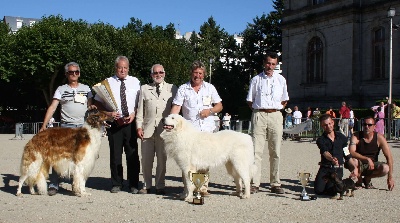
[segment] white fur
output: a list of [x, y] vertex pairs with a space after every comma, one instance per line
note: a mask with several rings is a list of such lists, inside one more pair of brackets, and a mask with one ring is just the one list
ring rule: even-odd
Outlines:
[[[220, 131], [215, 133], [202, 132], [198, 130], [190, 123], [181, 116], [176, 114], [172, 114], [164, 119], [165, 128], [161, 135], [165, 145], [165, 149], [168, 155], [174, 159], [183, 173], [185, 188], [184, 195], [186, 201], [190, 201], [193, 197], [193, 191], [195, 188], [192, 184], [188, 176], [188, 171], [195, 172], [207, 169], [223, 164], [225, 165], [229, 174], [233, 176], [236, 186], [236, 195], [246, 198], [250, 198], [250, 181], [256, 170], [254, 163], [254, 152], [252, 139], [249, 135], [229, 130]], [[243, 189], [242, 180], [244, 184], [244, 194], [242, 194]]]

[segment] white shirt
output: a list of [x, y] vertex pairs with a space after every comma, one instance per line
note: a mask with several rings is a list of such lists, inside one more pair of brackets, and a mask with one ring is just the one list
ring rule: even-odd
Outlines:
[[295, 111], [293, 112], [294, 124], [299, 124], [301, 123], [302, 113], [299, 111]]
[[[140, 90], [140, 81], [135, 77], [131, 76], [127, 76], [125, 79], [126, 92], [125, 90], [129, 114], [130, 114], [136, 111], [138, 103], [138, 99]], [[121, 82], [118, 77], [114, 75], [115, 76], [107, 78], [107, 80], [110, 85], [110, 87], [116, 103], [119, 109], [119, 112], [122, 112], [121, 106], [121, 102], [120, 91]], [[103, 101], [97, 94], [94, 99], [99, 102], [102, 103], [104, 102]]]
[[226, 116], [226, 114], [223, 118], [223, 122], [224, 126], [230, 126], [230, 122], [231, 116]]
[[350, 119], [354, 119], [354, 114], [353, 110], [350, 110]]
[[282, 75], [278, 74], [274, 74], [270, 77], [263, 72], [252, 78], [249, 88], [248, 94], [246, 100], [252, 102], [252, 109], [276, 109], [280, 110], [284, 107], [280, 102], [289, 100], [289, 96], [288, 96], [286, 80]]
[[197, 93], [196, 93], [189, 81], [179, 87], [178, 91], [172, 103], [177, 105], [182, 106], [182, 114], [184, 118], [188, 120], [197, 128], [202, 131], [212, 132], [215, 128], [215, 123], [213, 114], [205, 118], [200, 118], [200, 112], [204, 109], [210, 109], [214, 106], [211, 105], [222, 101], [217, 91], [213, 85], [204, 81]]

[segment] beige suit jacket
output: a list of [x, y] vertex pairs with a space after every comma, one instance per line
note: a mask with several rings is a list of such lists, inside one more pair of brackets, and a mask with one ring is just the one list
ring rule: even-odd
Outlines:
[[175, 85], [164, 82], [163, 88], [161, 89], [160, 96], [157, 95], [156, 90], [154, 83], [150, 84], [142, 85], [140, 91], [138, 107], [136, 117], [136, 122], [137, 128], [142, 128], [144, 132], [144, 138], [149, 138], [155, 133], [160, 135], [163, 130], [163, 124], [161, 123], [161, 119], [169, 115], [170, 113], [173, 98], [175, 97], [177, 91], [177, 87]]

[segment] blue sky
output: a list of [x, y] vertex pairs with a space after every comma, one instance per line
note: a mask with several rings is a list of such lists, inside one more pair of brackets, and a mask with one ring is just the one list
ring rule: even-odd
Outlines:
[[230, 34], [240, 33], [245, 29], [248, 23], [252, 23], [254, 18], [263, 14], [267, 14], [273, 9], [271, 0], [204, 0], [200, 1], [186, 0], [121, 0], [117, 1], [107, 0], [23, 0], [16, 1], [10, 0], [1, 0], [0, 15], [1, 20], [5, 16], [18, 16], [28, 18], [40, 18], [43, 16], [58, 15], [62, 15], [65, 20], [71, 18], [74, 20], [82, 19], [90, 23], [94, 23], [100, 21], [119, 27], [125, 26], [130, 21], [131, 16], [143, 21], [143, 23], [152, 23], [152, 25], [159, 25], [164, 27], [171, 22], [175, 24], [176, 29], [179, 29], [182, 33], [194, 31], [198, 32], [201, 25], [212, 15], [215, 21]]

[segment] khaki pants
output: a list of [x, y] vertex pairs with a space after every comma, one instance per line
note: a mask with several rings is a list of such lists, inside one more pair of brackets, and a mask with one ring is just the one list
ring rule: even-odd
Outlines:
[[280, 151], [282, 139], [283, 129], [283, 117], [281, 112], [276, 112], [268, 113], [260, 111], [254, 111], [252, 115], [252, 122], [253, 130], [252, 134], [254, 146], [255, 162], [257, 168], [257, 172], [253, 179], [253, 186], [259, 187], [261, 178], [262, 166], [262, 158], [265, 147], [267, 147], [269, 152], [270, 172], [270, 187], [281, 186], [279, 173], [280, 155]]

